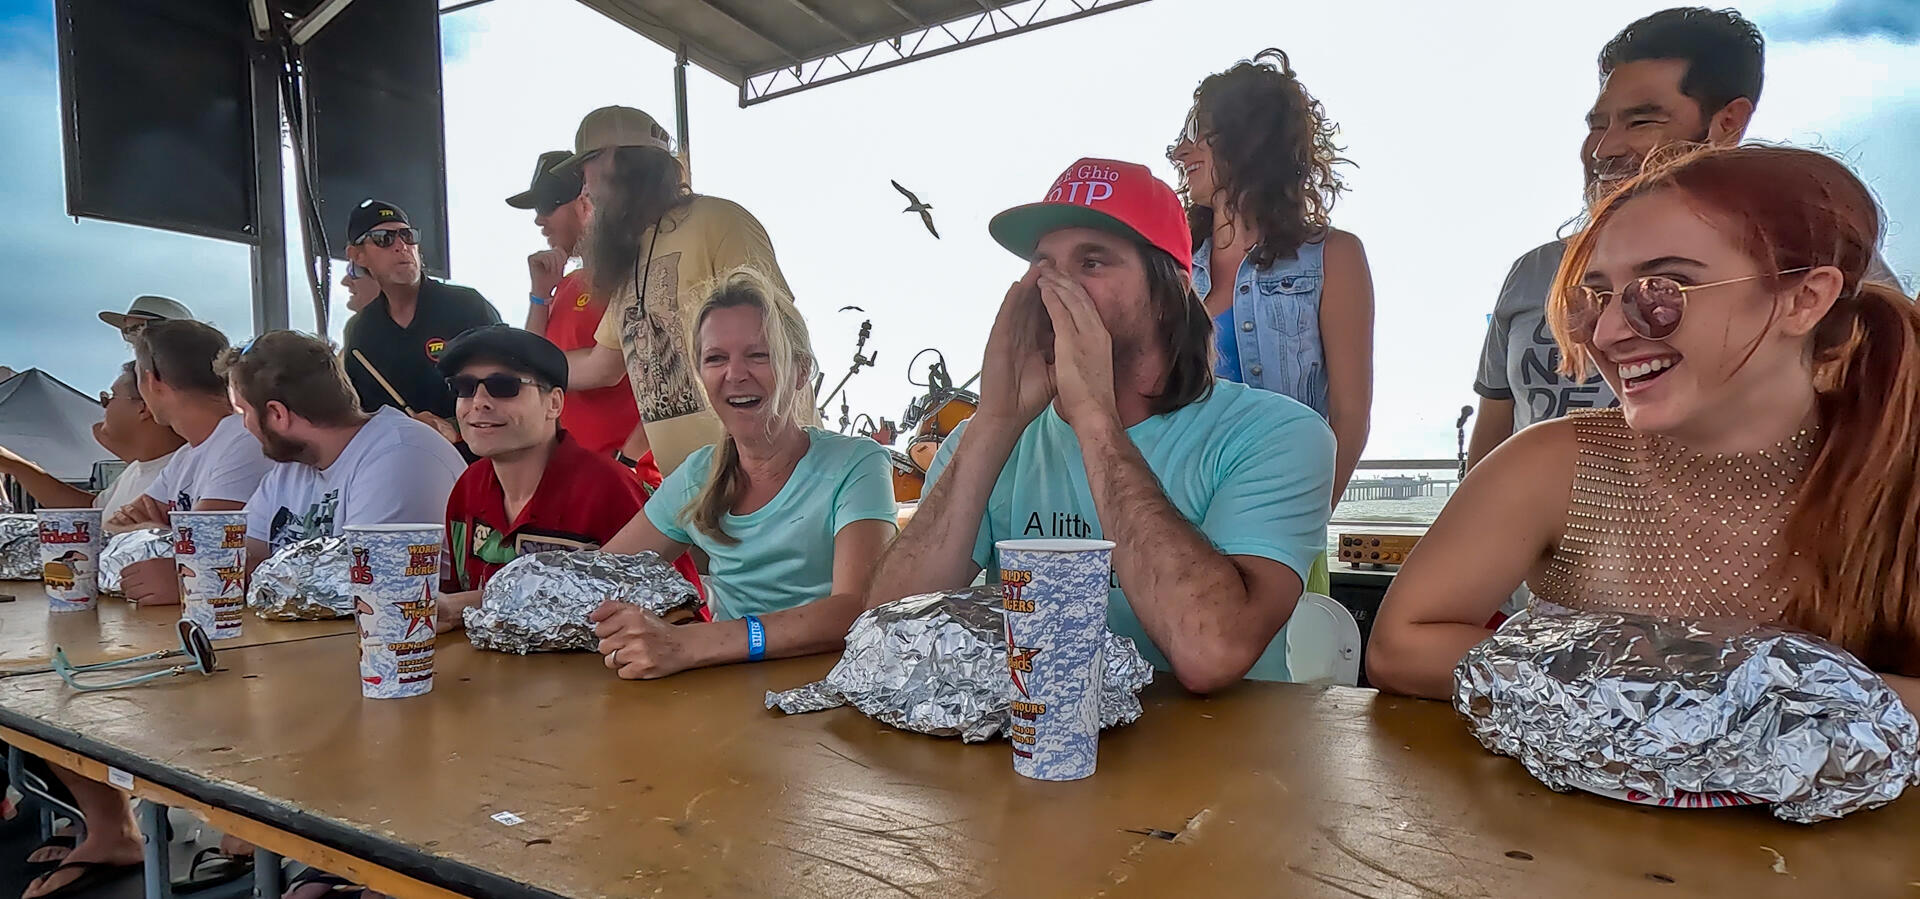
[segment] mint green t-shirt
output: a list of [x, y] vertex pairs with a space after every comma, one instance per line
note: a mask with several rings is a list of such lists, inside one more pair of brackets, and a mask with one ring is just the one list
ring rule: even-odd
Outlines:
[[835, 537], [848, 523], [864, 520], [898, 521], [886, 449], [870, 439], [808, 428], [810, 447], [778, 494], [765, 507], [745, 515], [724, 515], [722, 527], [738, 544], [724, 544], [697, 528], [683, 514], [710, 476], [714, 446], [696, 449], [662, 484], [643, 509], [649, 520], [665, 537], [698, 547], [710, 557], [710, 573], [705, 580], [714, 620], [726, 620], [784, 610], [822, 598], [831, 593]]
[[[1281, 394], [1217, 379], [1210, 397], [1172, 412], [1148, 418], [1127, 431], [1175, 509], [1225, 554], [1261, 557], [1288, 565], [1306, 582], [1316, 556], [1323, 556], [1330, 513], [1335, 440], [1324, 420], [1309, 408]], [[1071, 427], [1050, 407], [1025, 429], [994, 486], [974, 545], [973, 558], [997, 580], [996, 540], [1025, 538], [1102, 538], [1103, 532], [1090, 490], [1079, 442]], [[1109, 595], [1108, 624], [1112, 631], [1130, 637], [1155, 668], [1169, 670], [1169, 662], [1145, 634], [1115, 576]], [[1287, 680], [1284, 628], [1247, 675], [1250, 679]], [[964, 423], [941, 447], [927, 478], [931, 490], [964, 437]]]

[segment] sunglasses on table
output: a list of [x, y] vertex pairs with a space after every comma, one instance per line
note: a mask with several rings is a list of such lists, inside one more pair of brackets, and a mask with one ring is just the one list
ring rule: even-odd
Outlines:
[[376, 247], [384, 249], [391, 247], [396, 239], [411, 247], [419, 243], [419, 234], [418, 229], [408, 228], [384, 229], [369, 231], [358, 240], [355, 244], [370, 243]]
[[[175, 625], [181, 641], [181, 647], [120, 660], [86, 665], [74, 665], [57, 646], [52, 659], [52, 668], [70, 687], [82, 691], [95, 691], [137, 685], [161, 678], [178, 676], [190, 672], [211, 675], [215, 670], [215, 651], [204, 630], [194, 621], [182, 619]], [[134, 664], [183, 657], [186, 661], [164, 669], [109, 682], [83, 681], [82, 676]]]
[[1811, 271], [1809, 266], [1767, 274], [1754, 275], [1696, 285], [1684, 285], [1672, 278], [1664, 276], [1649, 276], [1635, 279], [1618, 291], [1598, 291], [1582, 284], [1569, 289], [1567, 299], [1569, 328], [1576, 342], [1588, 344], [1593, 341], [1598, 322], [1608, 304], [1617, 296], [1621, 301], [1621, 311], [1631, 331], [1639, 337], [1650, 340], [1665, 340], [1675, 333], [1683, 320], [1688, 294], [1695, 291], [1773, 277]]
[[539, 386], [539, 382], [533, 379], [504, 373], [497, 373], [482, 377], [470, 375], [458, 375], [446, 378], [446, 384], [456, 397], [466, 399], [474, 397], [479, 388], [484, 387], [490, 397], [496, 399], [508, 399], [517, 396], [525, 386]]

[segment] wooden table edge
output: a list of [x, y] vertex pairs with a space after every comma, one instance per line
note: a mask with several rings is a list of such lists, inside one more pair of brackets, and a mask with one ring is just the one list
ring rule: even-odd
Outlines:
[[[150, 778], [151, 772], [168, 770], [163, 765], [129, 756], [115, 764], [80, 749], [65, 747], [20, 728], [22, 721], [34, 721], [0, 707], [0, 741], [100, 783], [109, 783], [110, 766], [132, 775], [132, 795], [169, 807], [185, 809], [201, 816], [215, 829], [290, 859], [294, 859], [402, 899], [464, 899], [471, 895], [556, 899], [557, 894], [461, 863], [410, 850], [398, 843], [389, 843], [399, 864], [372, 860], [367, 853], [298, 835], [264, 819], [193, 794], [195, 786], [209, 794], [228, 793], [234, 804], [257, 804], [272, 810], [272, 803], [246, 799], [242, 793], [182, 774], [174, 787]], [[474, 893], [455, 892], [403, 872], [400, 868], [468, 875], [457, 879], [469, 881]], [[320, 828], [337, 830], [350, 844], [354, 830], [317, 818]], [[89, 739], [73, 733], [76, 743], [91, 744]], [[100, 746], [99, 756], [108, 756], [112, 747]]]

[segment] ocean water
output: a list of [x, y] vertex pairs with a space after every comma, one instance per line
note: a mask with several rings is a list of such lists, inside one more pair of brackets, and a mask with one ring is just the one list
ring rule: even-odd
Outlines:
[[[1398, 499], [1353, 500], [1340, 503], [1333, 512], [1333, 522], [1328, 529], [1327, 544], [1330, 562], [1337, 562], [1337, 534], [1343, 531], [1363, 531], [1374, 525], [1389, 532], [1423, 528], [1435, 520], [1451, 496], [1450, 486], [1440, 495]], [[1435, 480], [1453, 480], [1457, 478], [1457, 470], [1378, 471], [1360, 471], [1355, 473], [1354, 480], [1374, 479], [1392, 476], [1418, 477], [1424, 475]]]

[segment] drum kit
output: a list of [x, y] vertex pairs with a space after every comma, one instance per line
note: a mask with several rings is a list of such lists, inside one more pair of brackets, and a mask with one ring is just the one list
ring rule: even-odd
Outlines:
[[[934, 348], [922, 349], [908, 364], [908, 382], [927, 391], [909, 404], [899, 425], [883, 417], [877, 422], [865, 413], [852, 417], [845, 394], [846, 383], [863, 368], [876, 366], [877, 354], [864, 352], [871, 335], [871, 321], [862, 321], [851, 367], [817, 409], [823, 421], [836, 398], [840, 400], [839, 429], [843, 434], [851, 430], [888, 447], [895, 498], [898, 503], [918, 502], [924, 490], [926, 479], [943, 441], [978, 410], [979, 396], [968, 389], [981, 377], [978, 373], [956, 388], [949, 375], [943, 354]], [[912, 373], [920, 358], [930, 353], [936, 357], [927, 370], [926, 381], [915, 380]], [[906, 429], [914, 432], [904, 453], [891, 447]], [[815, 376], [815, 395], [824, 384], [824, 372]]]
[[914, 502], [921, 498], [927, 475], [944, 440], [977, 411], [980, 397], [967, 389], [979, 377], [978, 373], [965, 384], [955, 387], [947, 373], [944, 357], [936, 350], [928, 349], [915, 356], [914, 362], [927, 353], [932, 352], [939, 360], [931, 363], [926, 382], [909, 379], [915, 386], [926, 388], [927, 393], [909, 404], [900, 425], [901, 429], [915, 429], [905, 454], [889, 448], [893, 469], [893, 483], [897, 502]]

